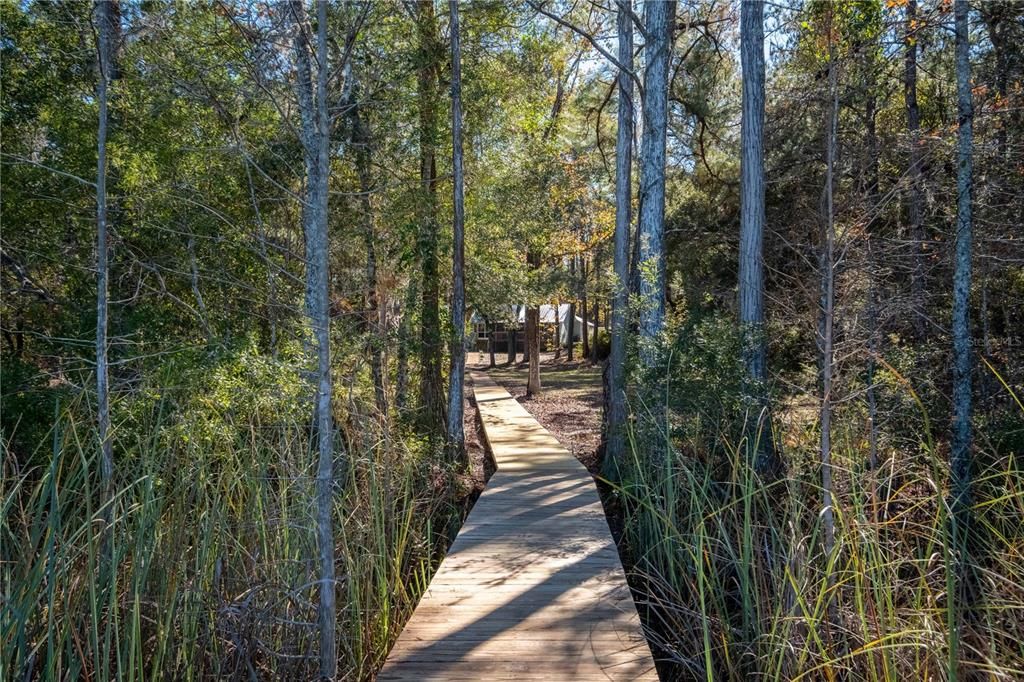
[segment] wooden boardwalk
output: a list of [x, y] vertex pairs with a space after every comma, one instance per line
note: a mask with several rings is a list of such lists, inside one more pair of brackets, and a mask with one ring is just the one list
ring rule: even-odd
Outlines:
[[584, 467], [532, 418], [522, 406], [484, 374], [471, 373], [477, 402], [488, 441], [498, 466], [385, 663], [378, 680], [658, 680], [654, 665], [593, 480]]

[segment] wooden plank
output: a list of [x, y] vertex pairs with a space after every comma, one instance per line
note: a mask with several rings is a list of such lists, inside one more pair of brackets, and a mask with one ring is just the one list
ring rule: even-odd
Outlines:
[[530, 416], [523, 407], [485, 375], [470, 372], [485, 433], [498, 467], [381, 669], [378, 680], [657, 680], [654, 664], [593, 482], [585, 468]]

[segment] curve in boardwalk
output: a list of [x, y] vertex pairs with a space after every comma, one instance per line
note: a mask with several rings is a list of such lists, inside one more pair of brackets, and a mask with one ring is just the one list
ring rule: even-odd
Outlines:
[[472, 373], [477, 404], [497, 468], [389, 655], [378, 680], [658, 680], [654, 665], [594, 483], [585, 468], [515, 400], [484, 374]]

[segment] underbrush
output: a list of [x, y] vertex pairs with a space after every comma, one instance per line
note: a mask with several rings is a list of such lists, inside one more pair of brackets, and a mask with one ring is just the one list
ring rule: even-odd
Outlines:
[[[103, 510], [98, 509], [97, 448], [92, 416], [82, 396], [59, 405], [48, 438], [29, 456], [5, 448], [0, 494], [0, 582], [3, 586], [1, 679], [312, 679], [317, 671], [317, 581], [313, 488], [315, 467], [296, 365], [243, 351], [203, 367], [167, 364], [153, 379], [115, 402], [115, 451], [117, 486], [110, 539], [114, 570], [100, 577]], [[338, 403], [339, 451], [335, 522], [339, 616], [339, 678], [369, 679], [425, 586], [459, 514], [457, 478], [433, 465], [424, 445], [378, 417], [352, 390]]]
[[836, 546], [828, 557], [822, 551], [820, 467], [811, 437], [784, 432], [786, 475], [762, 481], [750, 465], [755, 447], [744, 439], [733, 342], [713, 324], [686, 329], [686, 343], [665, 352], [658, 378], [638, 383], [651, 388], [633, 397], [629, 438], [631, 457], [616, 493], [623, 516], [624, 547], [663, 677], [675, 680], [839, 680], [1024, 679], [1024, 471], [1014, 451], [978, 453], [968, 550], [961, 554], [949, 539], [948, 470], [942, 446], [933, 444], [929, 433], [918, 433], [918, 449], [887, 448], [877, 470], [868, 469], [864, 435], [857, 430], [852, 405], [834, 432]]

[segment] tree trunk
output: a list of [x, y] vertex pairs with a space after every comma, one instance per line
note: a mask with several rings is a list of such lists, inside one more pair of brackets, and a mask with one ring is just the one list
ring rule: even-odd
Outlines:
[[493, 369], [496, 367], [495, 348], [495, 324], [489, 320], [487, 321], [488, 335], [489, 367]]
[[403, 412], [407, 406], [407, 398], [409, 383], [409, 349], [412, 333], [411, 313], [416, 301], [419, 297], [417, 283], [414, 277], [409, 282], [398, 328], [398, 346], [396, 362], [396, 392], [395, 396], [396, 408], [399, 412]]
[[918, 52], [916, 18], [917, 0], [908, 0], [906, 7], [906, 44], [904, 64], [904, 90], [907, 120], [907, 128], [910, 146], [909, 163], [908, 221], [911, 235], [912, 261], [911, 286], [913, 330], [918, 340], [924, 338], [925, 330], [924, 240], [921, 210], [921, 191], [922, 162], [920, 132], [920, 117], [917, 99], [917, 56]]
[[529, 355], [529, 361], [527, 391], [527, 396], [534, 396], [539, 395], [541, 391], [539, 345], [539, 307], [533, 305], [526, 310], [526, 351]]
[[972, 268], [973, 110], [969, 56], [968, 0], [954, 0], [958, 111], [957, 221], [954, 262], [953, 305], [951, 332], [953, 341], [953, 434], [950, 457], [954, 517], [959, 521], [966, 521], [970, 503], [971, 465], [971, 343], [969, 301], [972, 273]]
[[[315, 386], [311, 386], [315, 395], [316, 431], [319, 455], [316, 480], [317, 516], [317, 541], [320, 563], [320, 594], [318, 614], [320, 633], [320, 677], [334, 680], [337, 665], [336, 642], [335, 572], [333, 523], [334, 439], [329, 334], [330, 315], [329, 306], [328, 184], [330, 169], [330, 122], [327, 98], [329, 71], [327, 59], [327, 1], [321, 0], [317, 4], [317, 31], [314, 58], [311, 31], [302, 2], [293, 2], [291, 6], [295, 27], [294, 47], [297, 68], [296, 91], [301, 119], [301, 138], [307, 178], [302, 212], [306, 249], [306, 314], [312, 334], [309, 349], [317, 365]], [[317, 65], [314, 91], [312, 64], [314, 60]]]
[[113, 518], [113, 473], [114, 469], [110, 425], [108, 349], [107, 335], [109, 311], [108, 228], [106, 183], [107, 179], [107, 144], [109, 117], [109, 87], [115, 68], [115, 41], [119, 31], [119, 15], [117, 3], [97, 0], [95, 10], [98, 36], [97, 55], [99, 70], [97, 97], [99, 107], [98, 126], [96, 200], [97, 252], [97, 321], [95, 343], [97, 395], [97, 428], [100, 452], [101, 496], [103, 526], [102, 557], [104, 577], [112, 568], [113, 547], [110, 537]]
[[567, 331], [566, 347], [567, 361], [572, 363], [573, 357], [574, 334], [575, 322], [575, 315], [576, 277], [577, 272], [575, 256], [570, 256], [570, 280], [572, 284], [572, 292], [567, 311], [566, 327]]
[[[868, 286], [867, 317], [869, 328], [869, 357], [867, 365], [866, 392], [868, 411], [868, 421], [869, 471], [875, 472], [879, 464], [878, 450], [879, 434], [877, 399], [875, 382], [876, 360], [880, 351], [881, 332], [879, 328], [879, 308], [877, 274], [875, 270], [874, 255], [877, 250], [874, 246], [875, 220], [866, 225], [867, 236], [867, 266]], [[875, 210], [879, 205], [879, 153], [877, 131], [877, 66], [875, 60], [869, 57], [866, 63], [868, 78], [865, 114], [867, 145], [867, 155], [863, 172], [865, 177], [864, 188], [870, 210]], [[872, 473], [870, 494], [872, 502], [873, 519], [877, 521], [877, 505], [875, 499], [874, 475]]]
[[561, 356], [562, 343], [560, 337], [561, 322], [560, 307], [560, 303], [557, 299], [552, 305], [554, 312], [555, 321], [553, 339], [554, 343], [553, 347], [554, 351], [554, 359], [559, 360]]
[[743, 358], [747, 375], [747, 397], [756, 415], [748, 436], [756, 470], [765, 475], [776, 468], [776, 456], [770, 422], [767, 388], [763, 252], [765, 213], [765, 192], [763, 136], [765, 99], [765, 73], [763, 16], [764, 4], [762, 0], [749, 0], [741, 4], [742, 110], [741, 129], [741, 205], [739, 271], [739, 312], [743, 349]]
[[581, 349], [581, 359], [589, 360], [591, 355], [589, 335], [589, 317], [587, 293], [587, 265], [585, 259], [581, 259], [581, 268], [582, 272], [581, 277], [581, 340], [582, 344]]
[[[448, 446], [452, 460], [461, 462], [465, 456], [465, 447], [463, 423], [464, 397], [465, 347], [464, 220], [464, 187], [461, 96], [461, 57], [458, 8], [457, 0], [449, 0], [452, 69], [451, 78], [453, 166], [453, 272], [451, 357], [449, 379], [448, 424]], [[494, 365], [493, 330], [489, 342], [492, 366]]]
[[517, 350], [516, 347], [517, 336], [516, 327], [518, 323], [518, 307], [516, 307], [514, 311], [514, 318], [507, 331], [507, 364], [511, 365], [515, 364]]
[[665, 264], [664, 241], [665, 173], [669, 72], [676, 4], [675, 0], [645, 2], [644, 10], [646, 30], [649, 36], [644, 48], [646, 63], [644, 77], [643, 132], [641, 155], [641, 179], [640, 188], [643, 198], [639, 223], [639, 248], [641, 360], [648, 368], [656, 362], [656, 341], [664, 327], [665, 305]]
[[566, 328], [567, 332], [566, 349], [566, 358], [568, 362], [572, 362], [573, 358], [574, 343], [575, 313], [575, 302], [571, 301], [568, 306], [566, 318]]
[[[824, 213], [822, 224], [822, 242], [820, 260], [820, 310], [818, 344], [821, 356], [820, 453], [822, 494], [823, 498], [821, 516], [823, 531], [824, 562], [829, 563], [833, 552], [835, 531], [833, 497], [831, 454], [831, 425], [833, 396], [835, 291], [835, 225], [834, 202], [835, 163], [839, 109], [838, 79], [834, 45], [829, 45], [829, 107], [827, 120], [826, 149], [826, 175]], [[835, 624], [835, 597], [830, 595], [827, 606], [829, 624]], [[834, 584], [834, 579], [829, 569], [827, 578], [830, 589]]]
[[[523, 363], [529, 363], [533, 354], [531, 350], [531, 339], [529, 330], [530, 324], [530, 306], [524, 306], [524, 344]], [[529, 260], [530, 255], [529, 251], [527, 255]]]
[[437, 71], [439, 61], [433, 0], [420, 0], [416, 20], [418, 40], [418, 64], [419, 140], [420, 162], [419, 245], [422, 279], [421, 337], [420, 344], [420, 421], [432, 442], [442, 436], [445, 428], [444, 405], [445, 400], [441, 367], [442, 345], [440, 325], [439, 297], [436, 152], [438, 129], [437, 113], [439, 96]]
[[[868, 405], [869, 447], [869, 469], [874, 472], [879, 466], [878, 449], [878, 415], [875, 382], [876, 358], [879, 352], [879, 345], [880, 334], [878, 330], [878, 307], [877, 292], [873, 276], [868, 296], [868, 323], [870, 327], [869, 348], [869, 355], [866, 382], [866, 396]], [[873, 499], [875, 491], [873, 487], [871, 493]]]
[[364, 243], [366, 247], [366, 261], [365, 265], [366, 287], [364, 310], [370, 337], [368, 347], [371, 359], [371, 372], [377, 409], [380, 416], [386, 416], [388, 411], [386, 377], [384, 354], [384, 330], [383, 309], [379, 304], [377, 273], [376, 238], [371, 194], [373, 190], [371, 163], [372, 144], [369, 124], [363, 119], [357, 83], [349, 83], [351, 99], [348, 103], [350, 123], [350, 143], [354, 153], [356, 170], [359, 181]]
[[629, 290], [630, 261], [631, 189], [633, 130], [633, 79], [626, 69], [633, 69], [633, 32], [631, 0], [617, 0], [618, 61], [622, 66], [617, 76], [618, 100], [616, 149], [616, 214], [614, 239], [610, 353], [608, 365], [608, 411], [605, 417], [605, 451], [602, 469], [605, 476], [613, 482], [619, 481], [625, 446], [625, 427], [626, 413], [625, 392], [627, 313]]
[[593, 316], [593, 324], [594, 330], [590, 347], [591, 353], [590, 358], [592, 362], [596, 363], [599, 361], [598, 344], [598, 333], [600, 325], [600, 274], [601, 268], [600, 251], [595, 255], [594, 272], [595, 286], [592, 306]]
[[202, 328], [204, 336], [208, 344], [213, 342], [213, 334], [208, 322], [206, 305], [200, 289], [200, 278], [197, 261], [195, 253], [195, 243], [194, 236], [190, 235], [186, 243], [186, 249], [188, 254], [191, 284], [192, 292], [196, 302], [196, 308], [200, 325]]

